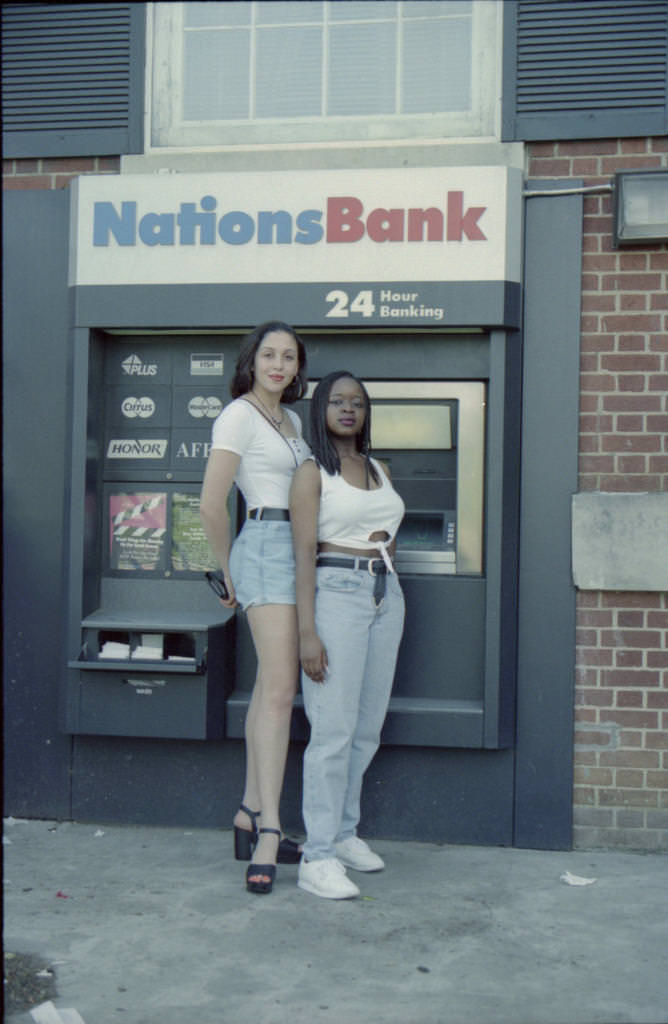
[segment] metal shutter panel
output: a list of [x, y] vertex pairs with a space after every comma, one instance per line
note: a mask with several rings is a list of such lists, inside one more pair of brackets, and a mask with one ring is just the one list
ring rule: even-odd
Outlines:
[[668, 0], [521, 0], [504, 6], [506, 21], [504, 35], [505, 83], [504, 139], [533, 140], [659, 135], [668, 131]]
[[145, 4], [7, 4], [2, 9], [3, 94], [2, 103], [4, 153], [6, 157], [116, 154], [141, 151], [144, 60]]

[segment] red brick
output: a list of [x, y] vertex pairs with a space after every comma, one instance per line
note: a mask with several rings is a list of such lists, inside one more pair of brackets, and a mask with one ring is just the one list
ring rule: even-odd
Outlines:
[[668, 414], [666, 415], [648, 415], [646, 429], [649, 431], [668, 432]]
[[652, 473], [668, 473], [668, 456], [649, 456], [649, 471]]
[[609, 731], [584, 730], [578, 730], [577, 725], [574, 731], [574, 743], [579, 745], [588, 746], [594, 746], [609, 747], [611, 738]]
[[646, 784], [648, 788], [664, 789], [668, 790], [668, 771], [648, 771], [646, 777]]
[[658, 434], [638, 433], [625, 433], [623, 434], [606, 434], [601, 437], [602, 452], [616, 452], [622, 454], [640, 453], [649, 452], [655, 453], [661, 451], [661, 438]]
[[[580, 339], [580, 348], [581, 352], [600, 352], [607, 351], [612, 352], [615, 348], [615, 336], [610, 334], [583, 334]], [[644, 338], [643, 340], [643, 351], [644, 349]]]
[[618, 339], [618, 347], [619, 351], [637, 351], [644, 352], [646, 348], [646, 335], [632, 335], [620, 335]]
[[572, 174], [575, 176], [596, 175], [598, 168], [598, 160], [594, 157], [583, 157], [579, 158], [573, 159], [572, 164]]
[[649, 611], [648, 614], [647, 624], [649, 627], [664, 628], [668, 628], [668, 611]]
[[580, 386], [582, 391], [608, 392], [616, 390], [616, 381], [615, 377], [611, 375], [595, 374], [583, 374], [580, 378]]
[[[616, 307], [614, 295], [584, 294], [581, 299], [581, 308], [583, 312], [609, 312], [614, 311]], [[646, 308], [644, 304], [641, 308], [644, 310]]]
[[603, 291], [626, 292], [649, 292], [658, 290], [662, 285], [662, 278], [660, 273], [621, 273], [614, 274], [604, 274], [601, 283]]
[[609, 610], [602, 610], [579, 607], [577, 613], [577, 623], [582, 626], [604, 627], [612, 625], [612, 612]]
[[25, 176], [3, 177], [3, 190], [43, 190], [51, 188], [51, 180], [50, 176], [39, 175]]
[[[612, 666], [612, 650], [604, 650], [597, 648], [581, 648], [576, 650], [576, 665], [603, 666]], [[620, 684], [610, 684], [614, 686]]]
[[655, 337], [649, 335], [649, 351], [668, 352], [668, 334], [664, 335], [660, 335]]
[[595, 646], [597, 642], [597, 631], [593, 629], [576, 628], [575, 635], [575, 639], [576, 645], [585, 646]]
[[595, 394], [580, 394], [580, 411], [583, 413], [590, 413], [594, 414], [598, 412], [599, 396]]
[[573, 156], [580, 155], [601, 155], [614, 154], [618, 152], [618, 145], [617, 140], [589, 140], [575, 141], [570, 140], [559, 142], [558, 149], [559, 154], [569, 155]]
[[657, 315], [644, 314], [628, 314], [630, 315], [608, 316], [602, 318], [603, 327], [604, 331], [621, 332], [628, 331], [655, 332], [661, 330], [660, 319]]
[[592, 353], [582, 353], [579, 362], [580, 372], [596, 372], [598, 369], [598, 362], [599, 358], [598, 354]]
[[648, 476], [644, 474], [632, 475], [620, 475], [618, 476], [602, 476], [599, 482], [598, 489], [604, 492], [618, 493], [631, 492], [638, 493], [649, 492], [653, 493], [661, 491], [660, 480], [658, 477]]
[[589, 235], [593, 234], [600, 235], [606, 235], [610, 233], [612, 228], [610, 216], [589, 216], [585, 214], [583, 217], [583, 235]]
[[649, 252], [649, 260], [650, 268], [659, 270], [661, 269], [668, 270], [668, 251], [663, 251], [659, 252]]
[[641, 374], [620, 374], [617, 380], [617, 384], [619, 392], [632, 392], [641, 393], [646, 390], [647, 378]]
[[656, 592], [614, 591], [601, 592], [601, 603], [603, 607], [624, 608], [661, 608], [661, 595]]
[[[588, 413], [580, 416], [580, 430], [581, 434], [592, 433], [600, 434], [612, 431], [614, 421], [611, 414], [596, 414]], [[641, 416], [635, 417], [641, 424], [638, 428], [630, 427], [618, 428], [627, 430], [634, 429], [643, 429], [642, 425], [645, 419]]]
[[94, 158], [82, 157], [67, 157], [63, 158], [48, 158], [43, 160], [43, 170], [55, 173], [80, 173], [86, 171], [91, 172], [95, 170], [95, 163]]
[[576, 702], [579, 707], [613, 707], [613, 692], [608, 690], [601, 690], [597, 688], [587, 688], [589, 689], [576, 690]]
[[96, 158], [96, 170], [103, 173], [108, 172], [120, 173], [120, 157], [116, 156], [100, 156]]
[[640, 670], [604, 668], [601, 674], [601, 686], [621, 688], [634, 687], [651, 687], [656, 685], [656, 677], [655, 673], [649, 670]]
[[579, 786], [573, 786], [573, 803], [579, 806], [594, 806], [596, 803], [596, 795], [595, 790], [589, 787]]
[[644, 624], [644, 612], [640, 610], [619, 610], [617, 614], [617, 625], [621, 627], [632, 628], [641, 628]]
[[664, 374], [662, 375], [652, 375], [649, 379], [649, 391], [668, 391], [668, 374]]
[[558, 159], [554, 158], [536, 158], [532, 159], [531, 164], [530, 176], [558, 177], [563, 176], [567, 177], [570, 176], [570, 161], [566, 159]]
[[644, 786], [645, 772], [639, 769], [619, 768], [615, 773], [615, 786], [620, 787], [636, 788]]
[[574, 764], [590, 765], [595, 766], [598, 762], [598, 752], [578, 749], [578, 750], [574, 752]]
[[668, 309], [668, 294], [655, 294], [650, 296], [650, 310], [664, 310]]
[[608, 158], [601, 159], [601, 172], [604, 174], [613, 174], [617, 171], [629, 169], [630, 170], [652, 169], [661, 167], [661, 160], [659, 156], [652, 156], [644, 153], [637, 156], [631, 156]]
[[652, 732], [648, 731], [645, 735], [645, 747], [649, 750], [664, 750], [668, 749], [668, 731], [658, 732]]
[[645, 430], [645, 418], [642, 414], [626, 415], [619, 414], [615, 424], [617, 432], [639, 432]]
[[661, 411], [661, 400], [659, 396], [646, 394], [640, 395], [624, 395], [614, 394], [614, 395], [603, 395], [603, 408], [608, 411], [617, 412]]
[[[629, 293], [619, 296], [619, 307], [621, 311], [635, 310], [636, 311], [644, 311], [648, 309], [648, 296], [637, 293]], [[650, 308], [657, 308], [654, 304]]]
[[648, 140], [644, 138], [630, 138], [621, 140], [621, 153], [645, 153], [647, 150], [647, 146]]
[[576, 767], [574, 773], [574, 782], [582, 784], [607, 786], [612, 784], [613, 780], [613, 772], [607, 768], [598, 768], [590, 766], [582, 765]]
[[654, 651], [648, 651], [646, 655], [647, 663], [648, 668], [668, 668], [668, 650], [656, 650]]
[[628, 789], [619, 789], [601, 789], [599, 792], [599, 801], [602, 806], [613, 806], [658, 807], [657, 793], [653, 791], [640, 791]]
[[39, 171], [39, 160], [35, 159], [16, 159], [14, 163], [14, 169], [17, 174], [26, 173], [35, 173]]
[[634, 667], [639, 668], [643, 666], [643, 650], [618, 650], [615, 651], [615, 666], [620, 668], [624, 667], [629, 668]]
[[602, 645], [614, 647], [649, 648], [657, 648], [661, 642], [661, 631], [644, 629], [620, 629], [610, 631], [602, 630], [600, 641]]
[[661, 448], [661, 439], [659, 435], [645, 434], [605, 434], [601, 438], [603, 452], [617, 452], [626, 454], [648, 452], [659, 452]]
[[616, 709], [602, 708], [600, 711], [600, 723], [603, 724], [612, 722], [627, 728], [644, 729], [649, 729], [653, 730], [658, 728], [658, 715], [655, 711], [632, 709]]
[[613, 473], [615, 469], [614, 458], [610, 455], [604, 455], [582, 454], [579, 460], [579, 471], [582, 473]]
[[648, 690], [646, 695], [647, 699], [647, 706], [657, 708], [668, 708], [668, 690], [664, 689]]
[[621, 767], [632, 767], [652, 769], [657, 769], [660, 765], [660, 755], [658, 752], [649, 750], [617, 750], [615, 751], [601, 751], [598, 753], [599, 761], [601, 766]]
[[644, 707], [644, 693], [640, 690], [632, 691], [618, 690], [616, 693], [616, 703], [617, 707]]
[[[615, 255], [609, 254], [599, 254], [589, 253], [583, 255], [582, 265], [584, 270], [589, 271], [594, 271], [603, 272], [615, 269], [617, 262]], [[657, 269], [661, 269], [659, 266]]]
[[634, 252], [620, 252], [618, 260], [620, 271], [641, 271], [647, 268], [648, 257], [646, 253]]
[[617, 469], [622, 473], [644, 473], [646, 470], [646, 456], [642, 455], [637, 455], [627, 456], [619, 455], [617, 461]]

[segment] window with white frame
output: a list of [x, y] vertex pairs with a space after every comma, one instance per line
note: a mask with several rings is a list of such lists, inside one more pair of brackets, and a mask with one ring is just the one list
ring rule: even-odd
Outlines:
[[151, 140], [152, 147], [211, 147], [246, 144], [494, 136], [498, 96], [497, 76], [501, 15], [497, 0], [229, 0], [222, 2], [157, 3], [153, 5]]

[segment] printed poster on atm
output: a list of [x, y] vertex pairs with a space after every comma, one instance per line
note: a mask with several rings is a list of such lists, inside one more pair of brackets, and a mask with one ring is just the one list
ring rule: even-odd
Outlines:
[[132, 493], [120, 492], [109, 495], [109, 520], [110, 528], [109, 569], [119, 571], [157, 571], [166, 569], [165, 561], [167, 526], [167, 494], [163, 492], [150, 492]]

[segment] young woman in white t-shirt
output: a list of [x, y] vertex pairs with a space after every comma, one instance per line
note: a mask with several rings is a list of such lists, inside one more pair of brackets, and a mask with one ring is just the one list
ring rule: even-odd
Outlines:
[[382, 870], [384, 862], [357, 834], [363, 776], [377, 750], [391, 692], [404, 619], [404, 599], [392, 561], [396, 534], [404, 514], [404, 503], [392, 486], [387, 469], [369, 455], [370, 402], [362, 381], [343, 370], [325, 377], [315, 390], [311, 404], [311, 442], [314, 458], [304, 462], [294, 475], [290, 497], [291, 521], [295, 548], [297, 604], [304, 707], [312, 729], [304, 758], [303, 789], [303, 815], [307, 833], [297, 884], [306, 891], [325, 898], [340, 899], [359, 896], [359, 889], [346, 874], [346, 866], [362, 872]]
[[[244, 796], [234, 820], [235, 857], [251, 861], [245, 881], [250, 892], [271, 892], [277, 861], [297, 863], [300, 854], [296, 843], [281, 836], [279, 806], [287, 753], [292, 707], [298, 680], [298, 655], [294, 559], [288, 511], [290, 482], [296, 469], [311, 451], [302, 437], [300, 417], [286, 406], [302, 397], [306, 389], [306, 353], [301, 339], [289, 325], [274, 320], [257, 327], [243, 341], [230, 390], [233, 398], [213, 424], [211, 449], [202, 488], [200, 512], [210, 544], [223, 572], [230, 597], [221, 602], [229, 607], [239, 605], [246, 611], [258, 661], [257, 674], [246, 718], [246, 774]], [[233, 482], [244, 495], [248, 517], [233, 544], [227, 500]]]

